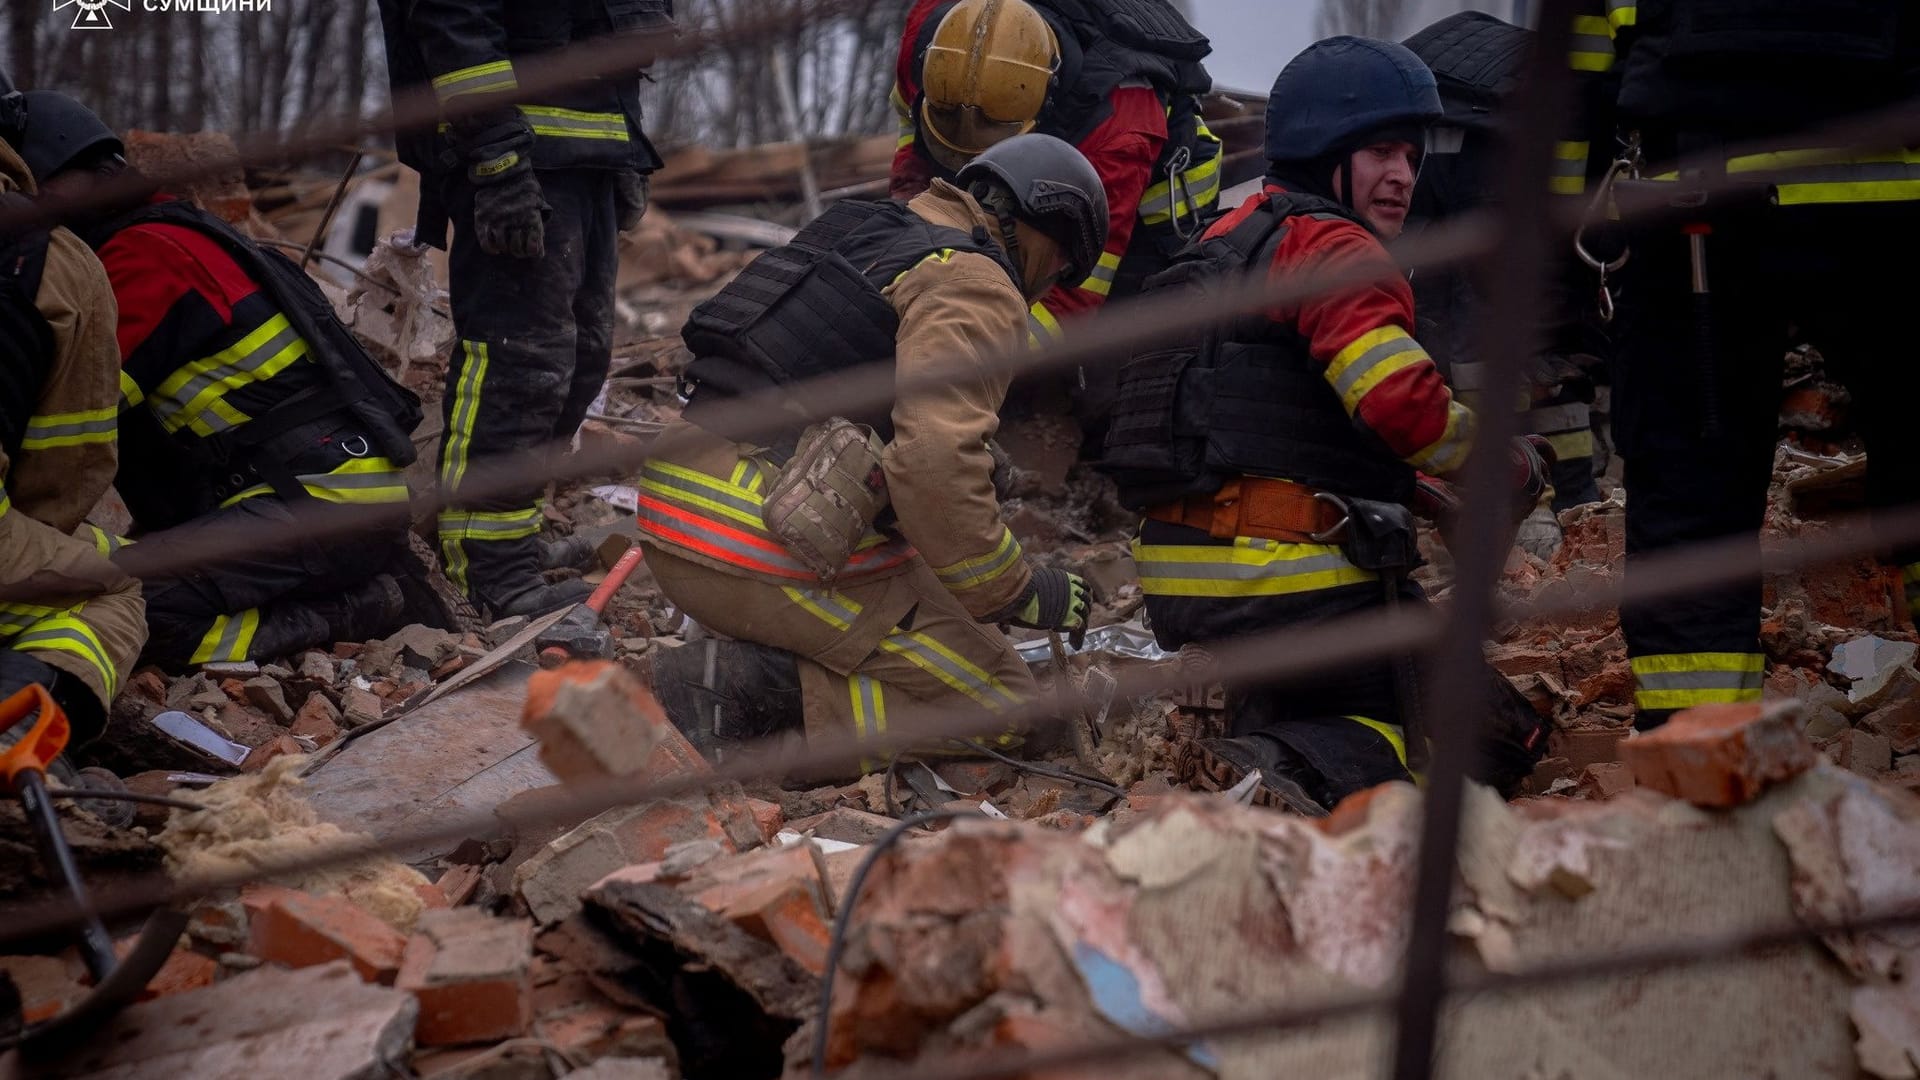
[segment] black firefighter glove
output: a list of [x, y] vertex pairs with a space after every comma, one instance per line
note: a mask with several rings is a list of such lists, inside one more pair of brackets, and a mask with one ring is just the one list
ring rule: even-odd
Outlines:
[[648, 175], [634, 170], [625, 170], [615, 174], [615, 201], [617, 230], [622, 233], [629, 233], [639, 226], [648, 208], [650, 183]]
[[1085, 631], [1090, 603], [1089, 589], [1083, 577], [1054, 567], [1034, 570], [1026, 590], [997, 616], [989, 620], [1033, 629], [1073, 633], [1077, 636]]
[[551, 209], [544, 200], [530, 155], [533, 142], [532, 130], [522, 118], [483, 124], [458, 122], [453, 129], [455, 145], [466, 164], [466, 176], [474, 187], [474, 229], [479, 246], [485, 253], [527, 259], [544, 255], [544, 216]]

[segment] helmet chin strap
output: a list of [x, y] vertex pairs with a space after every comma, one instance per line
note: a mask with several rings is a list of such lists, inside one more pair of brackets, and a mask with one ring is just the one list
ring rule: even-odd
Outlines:
[[969, 192], [981, 206], [989, 210], [995, 217], [999, 227], [1003, 244], [1010, 260], [1016, 267], [1024, 265], [1021, 257], [1016, 228], [1016, 219], [1012, 211], [1012, 195], [999, 185], [985, 183], [974, 183]]

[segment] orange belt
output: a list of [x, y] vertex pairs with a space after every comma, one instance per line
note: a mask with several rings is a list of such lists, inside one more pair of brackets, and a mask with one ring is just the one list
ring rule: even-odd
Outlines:
[[1206, 530], [1215, 540], [1243, 536], [1293, 543], [1336, 543], [1339, 537], [1331, 535], [1343, 525], [1348, 515], [1335, 503], [1315, 497], [1315, 490], [1297, 482], [1259, 477], [1241, 477], [1227, 482], [1216, 492], [1156, 506], [1145, 512], [1149, 519]]

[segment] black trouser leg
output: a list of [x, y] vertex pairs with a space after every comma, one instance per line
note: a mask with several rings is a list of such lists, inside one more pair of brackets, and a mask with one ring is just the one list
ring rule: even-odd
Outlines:
[[[1625, 464], [1628, 574], [1654, 554], [1698, 542], [1741, 536], [1757, 549], [1776, 439], [1781, 366], [1787, 339], [1780, 278], [1763, 270], [1750, 230], [1717, 231], [1708, 241], [1722, 431], [1712, 438], [1705, 428], [1705, 387], [1699, 374], [1687, 247], [1677, 229], [1636, 239], [1626, 281], [1613, 394], [1614, 437]], [[1703, 704], [1759, 700], [1765, 669], [1758, 638], [1762, 582], [1757, 575], [1732, 585], [1625, 604], [1621, 616], [1636, 681], [1637, 726], [1646, 729], [1661, 725], [1675, 710]]]
[[[579, 169], [539, 171], [544, 196], [553, 209], [546, 219], [545, 255], [525, 260], [483, 253], [473, 235], [471, 189], [456, 181], [450, 196], [455, 231], [449, 253], [451, 296], [458, 338], [447, 376], [440, 478], [453, 491], [492, 462], [522, 464], [531, 452], [549, 453], [553, 441], [570, 437], [605, 376], [610, 340], [614, 234], [612, 173]], [[483, 497], [461, 498], [438, 517], [443, 560], [450, 578], [474, 599], [493, 608], [541, 583], [538, 544], [543, 482], [534, 481]]]
[[[379, 534], [323, 543], [300, 541], [289, 547], [222, 558], [177, 574], [143, 580], [149, 636], [142, 659], [172, 669], [192, 664], [274, 657], [332, 640], [332, 628], [327, 615], [348, 594], [388, 567], [404, 542], [398, 534]], [[230, 536], [235, 529], [284, 525], [294, 517], [287, 504], [276, 496], [254, 497], [182, 525], [142, 537], [136, 546], [149, 554], [157, 550], [198, 553], [215, 537]], [[323, 504], [301, 509], [304, 515], [326, 513]]]

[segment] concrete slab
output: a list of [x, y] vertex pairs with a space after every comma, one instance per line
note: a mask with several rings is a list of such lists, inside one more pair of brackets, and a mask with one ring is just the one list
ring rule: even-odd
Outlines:
[[[532, 666], [516, 661], [359, 739], [315, 770], [306, 780], [308, 798], [322, 818], [380, 839], [428, 826], [448, 813], [482, 811], [493, 808], [519, 792], [559, 783], [537, 757], [537, 743], [520, 729], [519, 718]], [[404, 861], [421, 862], [445, 853], [439, 850], [423, 849], [398, 852]]]

